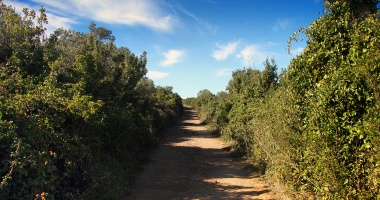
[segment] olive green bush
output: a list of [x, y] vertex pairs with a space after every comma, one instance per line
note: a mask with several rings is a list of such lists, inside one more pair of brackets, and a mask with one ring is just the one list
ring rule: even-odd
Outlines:
[[81, 33], [70, 30], [59, 29], [47, 38], [44, 34], [45, 28], [42, 26], [48, 22], [43, 7], [35, 25], [36, 12], [24, 9], [24, 18], [17, 14], [11, 6], [6, 6], [0, 1], [0, 164], [0, 199], [95, 199], [118, 199], [126, 192], [143, 159], [142, 155], [156, 142], [166, 127], [178, 117], [182, 110], [182, 100], [179, 95], [169, 90], [162, 92], [160, 87], [155, 87], [152, 80], [146, 79], [146, 52], [138, 57], [124, 47], [116, 47], [111, 31], [92, 23], [89, 27], [89, 33]]

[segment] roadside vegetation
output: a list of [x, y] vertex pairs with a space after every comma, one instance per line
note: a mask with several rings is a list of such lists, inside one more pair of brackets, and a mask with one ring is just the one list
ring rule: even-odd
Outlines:
[[262, 170], [270, 180], [284, 191], [286, 196], [292, 199], [379, 199], [380, 184], [380, 119], [379, 115], [380, 111], [380, 27], [378, 1], [340, 0], [323, 0], [325, 8], [322, 16], [307, 27], [302, 28], [291, 37], [289, 43], [289, 51], [292, 42], [299, 40], [302, 35], [307, 41], [307, 46], [302, 53], [292, 60], [288, 68], [279, 73], [274, 59], [264, 61], [265, 69], [261, 71], [249, 68], [235, 71], [227, 87], [227, 92], [220, 92], [216, 95], [207, 90], [200, 91], [196, 98], [184, 99], [184, 104], [193, 106], [198, 112], [202, 121], [209, 125], [209, 129], [232, 143], [232, 148]]
[[11, 6], [6, 6], [0, 1], [0, 183], [0, 199], [119, 199], [126, 193], [133, 176], [138, 170], [145, 152], [152, 147], [168, 125], [174, 122], [182, 112], [182, 98], [172, 91], [172, 87], [156, 87], [152, 80], [145, 77], [147, 60], [145, 51], [141, 56], [135, 56], [127, 47], [117, 47], [111, 31], [91, 23], [88, 33], [82, 33], [71, 30], [59, 29], [47, 38], [44, 34], [47, 19], [43, 7], [39, 15], [33, 10], [23, 9], [24, 16], [17, 14]]

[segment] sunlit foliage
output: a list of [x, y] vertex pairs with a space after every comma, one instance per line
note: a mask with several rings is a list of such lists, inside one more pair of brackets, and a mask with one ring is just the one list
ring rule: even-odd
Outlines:
[[246, 69], [234, 71], [227, 87], [228, 94], [218, 98], [207, 92], [207, 102], [203, 93], [195, 99], [184, 100], [185, 103], [190, 104], [198, 110], [202, 119], [207, 121], [211, 130], [215, 130], [223, 137], [233, 141], [233, 148], [265, 172], [275, 184], [280, 185], [290, 198], [329, 199], [379, 199], [380, 179], [380, 153], [379, 148], [380, 134], [380, 86], [380, 41], [380, 25], [378, 7], [378, 1], [338, 0], [324, 0], [325, 9], [324, 15], [306, 27], [301, 29], [292, 36], [289, 42], [289, 50], [293, 41], [299, 40], [298, 36], [306, 36], [307, 46], [302, 53], [292, 60], [287, 70], [278, 75], [275, 61], [263, 63], [266, 67], [264, 71]]

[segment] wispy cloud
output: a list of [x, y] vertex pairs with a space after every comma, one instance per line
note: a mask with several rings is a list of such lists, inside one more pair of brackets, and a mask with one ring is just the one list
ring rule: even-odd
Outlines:
[[161, 54], [162, 51], [160, 46], [156, 44], [155, 43], [152, 47], [154, 48], [157, 54]]
[[[53, 0], [31, 0], [35, 3], [46, 6], [48, 12], [52, 12], [56, 15], [66, 17], [66, 23], [73, 23], [74, 19], [79, 17], [111, 24], [123, 24], [131, 26], [139, 25], [144, 26], [157, 31], [164, 32], [171, 32], [175, 26], [180, 22], [175, 15], [166, 13], [160, 4], [152, 0], [110, 0], [106, 1], [102, 0]], [[7, 0], [8, 3], [12, 1]], [[11, 2], [14, 4], [15, 0]], [[72, 21], [68, 20], [69, 17]]]
[[[49, 12], [49, 10], [47, 10], [46, 15], [47, 13], [48, 20], [48, 24], [47, 24], [43, 26], [47, 28], [46, 34], [48, 35], [54, 32], [56, 29], [61, 28], [69, 29], [71, 28], [71, 24], [77, 24], [78, 22], [73, 19], [66, 17], [59, 16], [53, 13]], [[16, 12], [21, 13], [19, 14], [23, 15], [22, 10], [23, 8], [27, 8], [32, 9], [36, 11], [38, 16], [38, 12], [41, 7], [42, 6], [33, 6], [28, 4], [15, 1], [11, 0], [4, 0], [3, 3], [7, 5], [12, 5], [12, 7], [16, 9]], [[35, 19], [35, 23], [37, 23], [37, 19]]]
[[241, 38], [240, 40], [233, 42], [229, 42], [228, 44], [224, 45], [219, 45], [217, 42], [216, 45], [219, 49], [220, 50], [215, 50], [211, 56], [213, 57], [217, 60], [224, 60], [228, 58], [231, 54], [233, 54], [240, 43], [241, 42]]
[[264, 62], [266, 58], [273, 56], [273, 54], [269, 52], [266, 52], [264, 47], [258, 44], [254, 44], [252, 45], [246, 46], [240, 53], [235, 56], [240, 59], [241, 59], [242, 63], [247, 66], [258, 64], [260, 64]]
[[148, 70], [148, 73], [146, 75], [147, 77], [153, 80], [155, 80], [163, 78], [169, 76], [169, 74], [167, 73], [160, 72], [156, 71], [152, 71]]
[[289, 19], [285, 18], [281, 19], [277, 19], [277, 21], [272, 28], [272, 30], [277, 31], [278, 31], [279, 28], [282, 28], [284, 31], [287, 27], [288, 29], [288, 26], [292, 24], [294, 20]]
[[294, 55], [299, 55], [297, 54], [303, 53], [304, 49], [305, 48], [299, 47], [293, 50], [291, 50], [291, 54]]
[[52, 13], [47, 13], [48, 21], [48, 23], [46, 27], [47, 29], [47, 34], [53, 33], [55, 29], [62, 28], [69, 29], [71, 28], [71, 24], [78, 24], [78, 22], [72, 19], [64, 17], [58, 16]]
[[231, 75], [231, 74], [233, 70], [234, 69], [222, 69], [218, 70], [215, 70], [216, 76], [218, 76]]
[[[196, 22], [207, 30], [213, 35], [215, 35], [217, 31], [217, 27], [198, 17], [197, 17], [185, 9], [180, 6], [179, 5], [179, 10], [181, 11], [187, 15], [193, 18]], [[198, 32], [200, 32], [199, 29]], [[197, 28], [198, 30], [198, 27]]]
[[163, 54], [165, 58], [165, 60], [160, 63], [160, 65], [166, 67], [173, 64], [181, 62], [183, 58], [185, 55], [185, 50], [179, 50], [173, 49], [165, 52]]
[[280, 43], [276, 43], [274, 42], [268, 41], [268, 45], [273, 46], [275, 46], [279, 44]]
[[16, 12], [20, 12], [18, 13], [22, 12], [23, 7], [24, 8], [28, 8], [32, 9], [39, 10], [40, 6], [39, 8], [35, 7], [36, 8], [30, 8], [32, 7], [28, 5], [30, 4], [27, 4], [11, 0], [3, 0], [3, 3], [8, 6], [11, 5], [12, 5], [13, 8], [16, 8]]

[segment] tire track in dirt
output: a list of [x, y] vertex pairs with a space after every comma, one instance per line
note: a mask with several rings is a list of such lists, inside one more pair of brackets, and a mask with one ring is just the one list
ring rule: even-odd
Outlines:
[[228, 153], [223, 150], [225, 146], [221, 140], [209, 134], [198, 118], [196, 112], [190, 107], [185, 106], [183, 115], [177, 124], [169, 129], [160, 147], [155, 150], [151, 157], [151, 161], [146, 165], [144, 170], [139, 177], [131, 191], [131, 195], [125, 198], [133, 200], [168, 200], [166, 199], [180, 200], [201, 199], [199, 200], [224, 199], [234, 199], [238, 200], [249, 199], [276, 199], [264, 182], [260, 181], [259, 175], [248, 168], [243, 164], [232, 160]]

